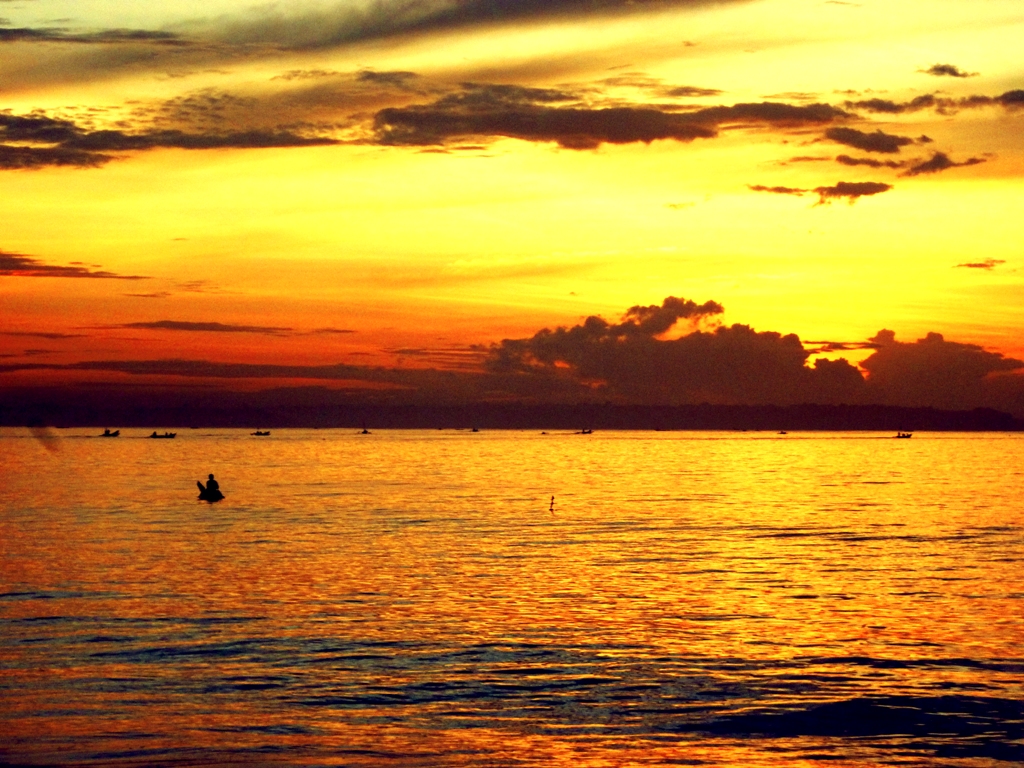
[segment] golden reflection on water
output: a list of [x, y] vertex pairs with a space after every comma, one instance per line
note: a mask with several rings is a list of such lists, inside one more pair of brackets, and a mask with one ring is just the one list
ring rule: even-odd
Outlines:
[[[983, 750], [968, 746], [983, 737], [957, 719], [909, 723], [910, 736], [856, 721], [863, 734], [795, 719], [725, 727], [743, 714], [793, 712], [844, 701], [843, 718], [866, 701], [883, 712], [937, 706], [984, 719], [982, 697], [1020, 701], [1024, 634], [1021, 497], [1024, 438], [1002, 435], [916, 435], [911, 442], [864, 434], [602, 433], [589, 436], [533, 433], [276, 431], [270, 440], [228, 431], [189, 430], [174, 441], [102, 440], [63, 430], [58, 451], [45, 450], [27, 431], [0, 431], [6, 466], [0, 482], [0, 667], [0, 731], [9, 737], [0, 757], [133, 762], [246, 761], [355, 764], [489, 765], [493, 764], [652, 765], [683, 759], [725, 765], [871, 764], [891, 758], [986, 766], [1022, 733], [1017, 725]], [[215, 471], [227, 498], [215, 506], [196, 501], [195, 481]]]

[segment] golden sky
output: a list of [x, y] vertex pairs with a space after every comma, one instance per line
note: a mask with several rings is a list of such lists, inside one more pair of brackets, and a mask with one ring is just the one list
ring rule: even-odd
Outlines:
[[[437, 0], [291, 3], [10, 0], [0, 3], [0, 178], [5, 204], [0, 215], [0, 388], [58, 381], [147, 379], [156, 360], [192, 364], [159, 374], [241, 387], [301, 379], [336, 386], [409, 384], [382, 369], [497, 370], [498, 344], [599, 315], [614, 325], [630, 307], [660, 307], [667, 296], [721, 305], [650, 337], [664, 343], [697, 327], [706, 335], [735, 324], [803, 339], [807, 367], [818, 357], [877, 360], [859, 373], [881, 380], [880, 345], [970, 369], [971, 381], [1013, 378], [1013, 393], [991, 403], [1024, 410], [1017, 359], [1024, 357], [1024, 76], [1020, 56], [1024, 11], [1019, 0], [862, 0], [639, 1]], [[569, 369], [585, 380], [587, 363], [564, 352], [545, 360], [530, 351], [531, 364]], [[658, 390], [667, 400], [690, 400], [668, 386]], [[219, 364], [251, 366], [226, 375]]]

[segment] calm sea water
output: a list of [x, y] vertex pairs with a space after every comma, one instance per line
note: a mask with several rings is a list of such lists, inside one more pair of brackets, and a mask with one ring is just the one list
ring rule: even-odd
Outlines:
[[[148, 440], [143, 429], [102, 440], [81, 429], [39, 433], [0, 429], [0, 762], [99, 765], [281, 764], [378, 766], [880, 765], [1007, 766], [1024, 760], [1024, 435], [916, 434], [910, 441], [859, 433], [604, 433], [279, 431], [260, 439], [241, 431], [186, 430], [174, 440]], [[227, 498], [214, 506], [197, 501], [195, 481], [214, 471]]]

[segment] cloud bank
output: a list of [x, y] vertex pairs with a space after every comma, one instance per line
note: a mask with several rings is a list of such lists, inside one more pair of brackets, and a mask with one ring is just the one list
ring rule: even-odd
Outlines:
[[0, 113], [0, 169], [23, 169], [57, 166], [96, 167], [113, 160], [118, 153], [166, 148], [197, 150], [210, 149], [247, 149], [325, 145], [338, 143], [335, 139], [322, 136], [306, 136], [285, 130], [274, 131], [254, 130], [200, 133], [189, 133], [172, 129], [131, 132], [116, 130], [88, 130], [69, 120], [54, 118], [39, 114], [23, 115]]
[[[889, 329], [861, 342], [803, 342], [796, 335], [755, 330], [749, 326], [718, 324], [725, 308], [713, 301], [698, 302], [670, 296], [659, 305], [637, 305], [628, 309], [618, 323], [593, 315], [577, 325], [541, 330], [528, 338], [508, 339], [476, 350], [400, 350], [401, 353], [450, 366], [447, 369], [385, 368], [343, 364], [314, 366], [223, 363], [203, 360], [84, 361], [65, 365], [26, 361], [0, 364], [0, 371], [115, 372], [121, 374], [189, 379], [343, 382], [371, 393], [373, 401], [421, 403], [517, 401], [537, 403], [620, 403], [637, 405], [723, 404], [724, 405], [866, 404], [972, 410], [982, 406], [1024, 415], [1024, 362], [970, 344], [949, 341], [936, 332], [914, 342], [899, 342]], [[130, 327], [163, 327], [174, 322], [174, 331], [272, 332], [179, 321], [133, 324]], [[811, 357], [825, 351], [869, 349], [873, 351], [858, 367], [845, 360]]]
[[604, 143], [621, 144], [670, 139], [681, 142], [717, 137], [719, 127], [725, 125], [768, 125], [791, 127], [828, 123], [847, 116], [845, 112], [826, 104], [797, 106], [778, 102], [746, 103], [705, 108], [683, 113], [648, 106], [590, 107], [579, 105], [577, 94], [560, 90], [529, 88], [507, 85], [486, 85], [468, 84], [459, 92], [444, 96], [428, 104], [383, 109], [376, 114], [374, 125], [376, 143], [387, 145], [442, 145], [448, 142], [505, 137], [538, 142], [553, 142], [568, 149], [593, 149]]

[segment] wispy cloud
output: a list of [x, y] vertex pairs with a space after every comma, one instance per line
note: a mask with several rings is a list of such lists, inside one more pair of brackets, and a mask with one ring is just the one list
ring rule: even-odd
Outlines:
[[809, 191], [807, 189], [782, 186], [748, 185], [748, 188], [754, 191], [785, 195], [801, 196]]
[[753, 191], [784, 195], [800, 196], [812, 192], [820, 196], [816, 206], [828, 204], [837, 199], [846, 199], [851, 205], [860, 197], [878, 194], [892, 189], [891, 185], [878, 182], [847, 182], [841, 181], [831, 186], [821, 186], [811, 189], [797, 188], [782, 186], [747, 185]]
[[314, 329], [308, 333], [315, 335], [344, 335], [356, 333], [356, 331], [351, 329], [343, 329], [328, 327]]
[[[277, 5], [265, 7], [257, 17], [230, 15], [186, 25], [197, 36], [237, 45], [262, 45], [294, 50], [328, 48], [365, 40], [379, 39], [408, 33], [456, 29], [479, 24], [517, 23], [563, 17], [577, 20], [583, 17], [657, 10], [665, 8], [710, 5], [709, 0], [380, 0], [358, 9], [346, 2], [316, 9], [300, 6]], [[724, 0], [734, 3], [748, 0]]]
[[983, 261], [962, 263], [955, 265], [955, 268], [966, 268], [988, 270], [992, 270], [997, 266], [1006, 263], [1005, 260], [989, 258]]
[[110, 29], [85, 33], [76, 33], [60, 27], [16, 28], [0, 25], [0, 43], [29, 41], [86, 44], [143, 43], [176, 46], [186, 45], [190, 42], [171, 32], [155, 30], [125, 29]]
[[280, 335], [293, 331], [293, 328], [283, 327], [246, 325], [225, 324], [218, 322], [201, 322], [166, 320], [128, 323], [110, 327], [114, 328], [196, 332], [237, 333], [249, 333], [273, 335]]
[[103, 270], [96, 271], [79, 265], [72, 265], [66, 266], [47, 264], [37, 259], [19, 254], [0, 252], [0, 275], [18, 277], [82, 278], [103, 279], [138, 280], [150, 279], [144, 276], [130, 275], [122, 275]]
[[875, 168], [880, 168], [884, 167], [896, 169], [905, 166], [905, 162], [892, 160], [882, 161], [871, 158], [855, 158], [844, 154], [836, 156], [835, 161], [843, 165], [852, 166], [865, 166]]
[[826, 139], [858, 149], [869, 152], [884, 153], [898, 153], [900, 148], [915, 143], [913, 138], [885, 133], [880, 130], [868, 133], [855, 129], [846, 127], [835, 127], [827, 130], [824, 135]]
[[858, 109], [876, 113], [893, 114], [911, 113], [927, 109], [933, 109], [943, 115], [963, 109], [973, 109], [994, 106], [1001, 106], [1007, 109], [1014, 110], [1024, 106], [1024, 90], [1012, 90], [995, 97], [977, 94], [961, 98], [941, 97], [934, 94], [924, 94], [902, 102], [878, 98], [845, 101], [844, 106], [848, 109]]
[[0, 335], [22, 337], [41, 338], [51, 340], [59, 340], [81, 338], [86, 337], [82, 334], [72, 334], [57, 332], [41, 332], [19, 331], [0, 331]]
[[976, 76], [980, 73], [974, 72], [967, 72], [960, 70], [957, 66], [950, 64], [935, 64], [930, 67], [918, 71], [935, 76], [945, 76], [959, 78], [967, 78]]
[[983, 158], [973, 157], [965, 161], [957, 163], [950, 159], [945, 153], [939, 152], [935, 152], [931, 159], [916, 164], [907, 169], [901, 176], [916, 176], [922, 174], [929, 174], [941, 172], [951, 168], [971, 166], [986, 162]]
[[836, 199], [845, 199], [851, 204], [861, 197], [879, 194], [891, 190], [893, 185], [877, 182], [848, 182], [840, 181], [836, 185], [816, 187], [813, 191], [819, 195], [818, 205], [827, 204]]
[[172, 148], [196, 150], [229, 148], [246, 149], [289, 147], [337, 144], [337, 140], [324, 136], [304, 136], [288, 130], [255, 130], [197, 133], [166, 129], [135, 132], [116, 130], [88, 130], [69, 120], [55, 118], [40, 114], [20, 115], [0, 112], [0, 168], [7, 169], [59, 166], [95, 167], [113, 160], [116, 153]]

